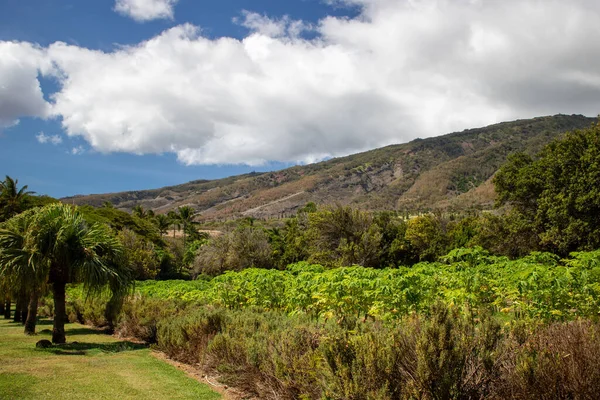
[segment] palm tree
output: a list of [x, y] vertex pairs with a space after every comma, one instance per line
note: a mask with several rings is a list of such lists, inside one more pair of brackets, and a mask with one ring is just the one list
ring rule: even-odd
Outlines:
[[0, 231], [0, 279], [10, 283], [11, 288], [17, 298], [17, 304], [15, 312], [15, 322], [21, 322], [25, 324], [25, 334], [35, 334], [37, 311], [39, 296], [45, 280], [44, 269], [28, 241], [32, 238], [29, 236], [35, 213], [34, 211], [28, 211], [9, 219]]
[[158, 214], [160, 215], [156, 215], [155, 220], [154, 220], [161, 235], [162, 235], [166, 234], [169, 228], [170, 224], [170, 220], [168, 216], [164, 214]]
[[176, 230], [178, 230], [180, 229], [179, 218], [176, 212], [172, 210], [167, 213], [167, 217], [169, 218], [170, 222], [173, 226], [173, 236], [175, 239]]
[[133, 207], [132, 211], [133, 215], [134, 215], [140, 218], [145, 218], [147, 214], [142, 205], [137, 205]]
[[185, 247], [186, 241], [186, 233], [189, 227], [195, 223], [194, 219], [195, 211], [192, 207], [187, 206], [183, 206], [178, 208], [178, 218], [182, 224], [183, 230], [183, 242]]
[[26, 206], [26, 202], [29, 196], [35, 192], [27, 191], [28, 186], [26, 185], [19, 189], [18, 188], [18, 180], [13, 179], [7, 175], [4, 181], [0, 181], [0, 221], [6, 220], [16, 215], [25, 210]]
[[38, 265], [44, 266], [44, 274], [52, 288], [55, 314], [52, 338], [53, 343], [66, 343], [64, 327], [66, 318], [65, 305], [65, 288], [67, 283], [81, 282], [88, 292], [98, 291], [110, 284], [110, 289], [121, 291], [132, 286], [133, 281], [128, 267], [121, 263], [123, 247], [107, 226], [98, 224], [89, 226], [75, 207], [62, 204], [52, 204], [39, 210], [30, 230], [32, 251]]

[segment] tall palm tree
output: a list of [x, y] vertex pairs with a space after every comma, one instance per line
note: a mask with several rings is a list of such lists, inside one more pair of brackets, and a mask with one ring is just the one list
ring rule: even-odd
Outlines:
[[65, 288], [67, 283], [81, 282], [88, 292], [98, 291], [109, 285], [111, 289], [123, 290], [134, 284], [128, 267], [121, 262], [123, 250], [122, 245], [107, 226], [98, 224], [89, 226], [76, 208], [62, 204], [52, 204], [39, 210], [30, 231], [32, 250], [39, 264], [45, 268], [45, 275], [52, 288], [55, 314], [52, 338], [53, 343], [66, 343], [64, 325], [66, 320], [65, 303]]
[[178, 207], [178, 217], [182, 225], [183, 229], [183, 242], [185, 247], [186, 241], [186, 233], [190, 226], [191, 226], [195, 223], [194, 219], [195, 211], [192, 207], [188, 206]]
[[7, 175], [4, 181], [0, 181], [0, 221], [6, 220], [16, 215], [25, 210], [26, 206], [26, 202], [29, 196], [35, 192], [27, 191], [28, 186], [24, 185], [21, 189], [18, 189], [18, 180], [14, 179]]
[[175, 211], [172, 210], [167, 213], [167, 217], [168, 217], [173, 227], [173, 236], [175, 239], [176, 230], [180, 230], [180, 226], [179, 222], [180, 222], [178, 215]]

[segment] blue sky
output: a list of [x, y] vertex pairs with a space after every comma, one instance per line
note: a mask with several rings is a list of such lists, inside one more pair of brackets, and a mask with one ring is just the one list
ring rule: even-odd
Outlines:
[[[212, 179], [250, 172], [281, 169], [294, 164], [287, 162], [269, 162], [263, 165], [229, 165], [225, 164], [186, 166], [177, 161], [176, 156], [171, 153], [138, 155], [126, 153], [101, 153], [89, 148], [83, 139], [64, 137], [60, 121], [25, 117], [15, 126], [5, 129], [0, 135], [0, 174], [12, 176], [39, 193], [59, 197], [80, 194], [111, 192], [154, 188], [182, 183], [198, 179]], [[240, 17], [243, 9], [273, 16], [289, 15], [294, 18], [315, 22], [327, 15], [350, 15], [357, 13], [350, 7], [332, 7], [316, 0], [229, 0], [209, 1], [181, 0], [176, 7], [176, 14], [174, 20], [162, 19], [141, 23], [114, 12], [114, 0], [78, 1], [50, 0], [1, 0], [0, 5], [0, 40], [33, 42], [45, 47], [58, 40], [92, 49], [111, 51], [118, 44], [136, 44], [180, 23], [191, 23], [201, 27], [206, 35], [213, 38], [222, 36], [242, 38], [248, 34], [248, 29], [233, 22], [233, 18]], [[60, 135], [63, 143], [56, 145], [40, 144], [36, 137], [41, 132], [49, 136]], [[47, 98], [58, 88], [52, 79], [42, 79], [42, 87]], [[85, 149], [82, 154], [72, 155], [73, 149], [81, 147]]]
[[59, 196], [144, 189], [249, 172], [279, 169], [298, 163], [307, 163], [383, 146], [514, 119], [561, 113], [594, 116], [600, 112], [600, 3], [594, 0], [520, 0], [499, 2], [483, 0], [102, 0], [87, 1], [45, 0], [1, 0], [0, 5], [0, 174], [15, 177], [38, 193]]

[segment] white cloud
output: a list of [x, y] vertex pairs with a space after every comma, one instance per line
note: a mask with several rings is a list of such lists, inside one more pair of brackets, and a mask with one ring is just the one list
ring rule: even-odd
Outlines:
[[84, 147], [80, 145], [72, 148], [71, 153], [73, 155], [79, 155], [84, 153], [85, 152], [85, 148]]
[[[600, 110], [600, 3], [592, 0], [505, 1], [445, 0], [351, 0], [363, 7], [361, 15], [353, 19], [328, 17], [312, 28], [318, 35], [315, 39], [305, 40], [293, 24], [304, 24], [285, 17], [274, 20], [248, 12], [241, 23], [251, 31], [242, 41], [230, 38], [210, 39], [202, 36], [199, 27], [180, 25], [137, 45], [104, 52], [56, 42], [42, 51], [55, 68], [49, 72], [57, 78], [62, 87], [52, 98], [52, 115], [60, 118], [67, 135], [83, 137], [95, 151], [108, 152], [154, 153], [173, 152], [185, 164], [239, 163], [258, 164], [269, 160], [290, 161], [312, 161], [421, 137], [426, 137], [510, 119], [558, 113], [581, 113], [596, 116]], [[36, 83], [34, 73], [29, 73], [27, 83]], [[10, 119], [18, 118], [20, 112], [12, 112]]]
[[62, 138], [58, 135], [47, 135], [43, 132], [40, 132], [36, 137], [39, 143], [43, 144], [48, 143], [55, 145], [62, 143]]
[[240, 20], [239, 18], [233, 18], [233, 22], [241, 25], [247, 28], [254, 33], [256, 33], [274, 38], [288, 36], [292, 38], [296, 38], [302, 33], [314, 29], [310, 24], [307, 24], [300, 20], [291, 20], [288, 15], [278, 19], [273, 19], [263, 15], [245, 10], [242, 13], [244, 18]]
[[116, 0], [114, 10], [122, 15], [130, 17], [139, 22], [144, 22], [157, 19], [174, 19], [174, 6], [177, 4], [178, 0]]
[[28, 116], [45, 117], [49, 110], [49, 106], [44, 99], [38, 78], [38, 70], [47, 69], [48, 65], [43, 60], [43, 50], [29, 43], [0, 41], [0, 130], [18, 123], [18, 118]]

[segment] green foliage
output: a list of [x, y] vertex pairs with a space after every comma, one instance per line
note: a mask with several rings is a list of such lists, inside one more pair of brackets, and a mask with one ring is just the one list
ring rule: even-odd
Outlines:
[[95, 208], [91, 206], [82, 206], [77, 208], [89, 224], [99, 223], [108, 225], [115, 230], [120, 231], [124, 229], [128, 229], [147, 240], [159, 246], [164, 246], [161, 235], [157, 227], [149, 220], [138, 217], [112, 207], [107, 207]]
[[163, 235], [167, 234], [169, 228], [171, 223], [170, 219], [167, 215], [163, 214], [158, 214], [160, 215], [156, 215], [153, 222], [154, 222], [160, 234]]
[[129, 229], [125, 228], [118, 233], [118, 238], [124, 248], [123, 261], [133, 272], [136, 280], [145, 280], [155, 278], [159, 272], [160, 262], [159, 256], [155, 248], [155, 245]]
[[600, 247], [600, 220], [596, 217], [600, 212], [600, 167], [600, 123], [589, 128], [568, 133], [563, 138], [548, 144], [535, 160], [523, 154], [514, 155], [506, 165], [501, 168], [494, 180], [500, 203], [510, 203], [524, 221], [538, 235], [540, 244], [547, 249], [563, 254], [577, 250], [591, 250]]
[[0, 181], [0, 222], [4, 221], [22, 212], [28, 208], [29, 199], [34, 192], [27, 191], [28, 186], [26, 185], [19, 189], [18, 186], [18, 181], [8, 176], [6, 176], [4, 181]]
[[481, 248], [455, 249], [442, 259], [443, 263], [421, 263], [411, 267], [376, 269], [357, 267], [347, 267], [331, 269], [302, 262], [288, 266], [284, 271], [256, 269], [246, 269], [239, 272], [229, 272], [209, 280], [186, 282], [146, 282], [138, 284], [137, 289], [142, 296], [218, 305], [233, 309], [252, 307], [281, 310], [291, 314], [306, 314], [317, 319], [331, 319], [342, 323], [357, 318], [396, 320], [414, 312], [423, 313], [439, 300], [459, 306], [469, 315], [487, 310], [511, 318], [520, 318], [550, 321], [559, 321], [582, 317], [594, 317], [600, 310], [600, 257], [599, 253], [575, 253], [573, 258], [560, 261], [552, 254], [535, 252], [524, 258], [512, 261], [504, 257], [491, 256]]
[[[378, 321], [355, 321], [350, 330], [332, 321], [315, 321], [302, 314], [290, 316], [278, 311], [264, 311], [254, 306], [246, 309], [230, 309], [142, 296], [131, 299], [124, 308], [118, 327], [120, 334], [146, 340], [175, 359], [218, 372], [223, 383], [241, 388], [259, 397], [271, 396], [287, 399], [403, 399], [415, 398], [438, 399], [487, 398], [593, 398], [599, 389], [600, 325], [584, 321], [538, 326], [534, 324], [506, 324], [503, 329], [498, 322], [485, 313], [477, 320], [462, 314], [458, 308], [437, 302], [422, 316], [414, 315], [389, 323]], [[193, 282], [179, 282], [178, 285], [189, 285]]]
[[[133, 280], [131, 271], [122, 259], [123, 247], [108, 226], [99, 224], [88, 225], [77, 208], [59, 203], [46, 206], [14, 217], [5, 224], [7, 229], [0, 231], [0, 256], [3, 266], [2, 271], [6, 272], [8, 267], [10, 277], [21, 286], [27, 286], [31, 294], [32, 304], [37, 310], [37, 295], [46, 283], [52, 286], [55, 314], [53, 336], [53, 343], [64, 343], [65, 287], [67, 283], [80, 282], [88, 293], [109, 288], [112, 294], [109, 304], [107, 315], [109, 321], [116, 313]], [[35, 330], [35, 316], [33, 312], [31, 324]]]
[[329, 266], [341, 266], [357, 264], [367, 267], [374, 267], [378, 265], [379, 259], [379, 248], [382, 235], [378, 225], [373, 223], [373, 219], [370, 213], [342, 206], [309, 214], [309, 230], [308, 234], [309, 254], [309, 261]]
[[432, 215], [427, 214], [410, 219], [407, 223], [405, 238], [408, 243], [415, 252], [419, 255], [419, 259], [423, 261], [430, 261], [434, 260], [440, 249], [444, 248], [444, 237], [442, 227], [439, 219]]
[[270, 268], [274, 265], [272, 248], [269, 242], [269, 237], [263, 228], [242, 224], [233, 231], [211, 239], [199, 252], [194, 262], [193, 270], [196, 275], [203, 274], [213, 275], [233, 270], [237, 271], [249, 268]]

